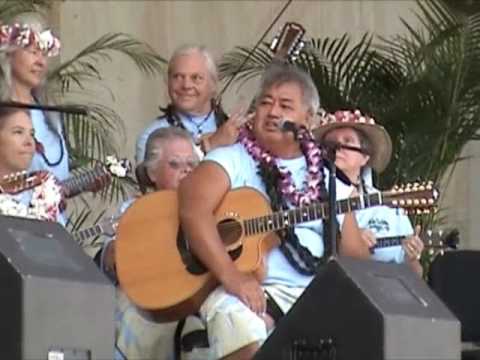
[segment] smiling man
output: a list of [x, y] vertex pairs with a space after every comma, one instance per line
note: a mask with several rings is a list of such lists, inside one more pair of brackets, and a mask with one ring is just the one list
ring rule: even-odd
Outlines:
[[162, 116], [156, 119], [142, 132], [137, 141], [136, 150], [136, 162], [142, 162], [145, 151], [145, 145], [151, 133], [158, 128], [173, 126], [187, 130], [192, 136], [197, 146], [205, 153], [214, 148], [232, 144], [236, 141], [241, 123], [241, 114], [234, 114], [227, 120], [223, 111], [215, 106], [215, 98], [217, 89], [218, 77], [216, 65], [211, 54], [202, 46], [184, 46], [177, 49], [171, 57], [168, 68], [168, 92], [172, 103], [166, 107]]

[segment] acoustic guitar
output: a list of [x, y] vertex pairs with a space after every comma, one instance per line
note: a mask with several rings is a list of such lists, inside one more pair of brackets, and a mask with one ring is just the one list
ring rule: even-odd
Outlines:
[[[155, 311], [155, 318], [159, 321], [171, 321], [180, 319], [197, 311], [204, 300], [217, 284], [215, 279], [189, 249], [188, 242], [179, 225], [177, 195], [176, 191], [158, 191], [139, 198], [125, 213], [120, 219], [117, 232], [116, 251], [116, 260], [117, 274], [121, 286], [129, 298], [141, 309]], [[242, 272], [256, 272], [262, 268], [263, 258], [272, 248], [278, 245], [278, 239], [275, 232], [303, 222], [326, 218], [328, 213], [328, 204], [317, 202], [309, 205], [282, 211], [272, 212], [268, 201], [263, 194], [254, 189], [245, 187], [233, 190], [226, 194], [215, 214], [219, 234], [236, 265]], [[381, 205], [399, 207], [419, 213], [429, 211], [434, 205], [438, 197], [438, 192], [429, 184], [413, 184], [387, 191], [337, 201], [337, 213], [340, 214], [372, 206]]]

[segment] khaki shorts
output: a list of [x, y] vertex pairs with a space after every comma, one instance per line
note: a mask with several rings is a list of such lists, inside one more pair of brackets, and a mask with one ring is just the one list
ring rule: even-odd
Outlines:
[[[257, 343], [260, 345], [265, 341], [268, 335], [266, 326], [264, 321], [247, 307], [243, 302], [236, 297], [226, 292], [223, 287], [219, 287], [211, 293], [202, 306], [200, 310], [200, 315], [207, 325], [208, 337], [210, 345], [210, 349], [213, 359], [218, 359], [230, 354], [252, 343]], [[275, 301], [282, 311], [286, 313], [306, 288], [302, 287], [291, 287], [283, 285], [265, 285], [263, 287]]]

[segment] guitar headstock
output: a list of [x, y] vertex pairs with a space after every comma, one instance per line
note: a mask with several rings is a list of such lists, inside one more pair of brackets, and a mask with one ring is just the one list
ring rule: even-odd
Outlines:
[[287, 22], [282, 28], [278, 35], [275, 36], [270, 45], [270, 50], [274, 53], [276, 58], [284, 59], [285, 58], [290, 58], [291, 60], [295, 60], [301, 50], [304, 46], [303, 37], [305, 33], [305, 28], [301, 25], [297, 23], [293, 22]]
[[434, 210], [439, 197], [439, 191], [434, 187], [432, 182], [416, 182], [414, 183], [410, 183], [400, 186], [396, 186], [389, 191], [383, 193], [383, 198], [384, 204], [393, 207], [398, 207], [404, 209], [407, 213], [414, 214], [425, 214]]
[[425, 253], [428, 258], [432, 259], [438, 255], [443, 255], [446, 250], [456, 250], [458, 246], [459, 240], [459, 233], [457, 229], [446, 231], [441, 229], [435, 231], [429, 230], [425, 231], [421, 236], [424, 243], [425, 249]]
[[0, 193], [6, 193], [14, 195], [23, 191], [28, 190], [37, 186], [41, 184], [47, 177], [49, 173], [42, 171], [38, 171], [29, 173], [25, 171], [14, 173], [3, 176], [0, 181]]

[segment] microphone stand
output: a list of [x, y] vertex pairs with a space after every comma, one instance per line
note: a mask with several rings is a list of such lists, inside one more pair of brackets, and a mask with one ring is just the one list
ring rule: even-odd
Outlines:
[[336, 150], [338, 150], [334, 147], [329, 147], [326, 151], [326, 160], [328, 163], [329, 168], [328, 185], [328, 225], [331, 247], [332, 252], [329, 260], [338, 258], [337, 249], [337, 226], [336, 215], [337, 211], [336, 204], [336, 164], [335, 166]]
[[0, 108], [11, 108], [32, 109], [45, 111], [56, 112], [73, 114], [82, 115], [89, 115], [86, 109], [82, 107], [76, 106], [55, 106], [49, 105], [31, 104], [12, 101], [6, 102], [0, 102]]

